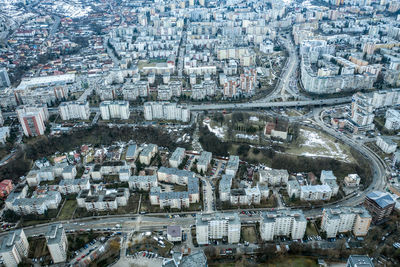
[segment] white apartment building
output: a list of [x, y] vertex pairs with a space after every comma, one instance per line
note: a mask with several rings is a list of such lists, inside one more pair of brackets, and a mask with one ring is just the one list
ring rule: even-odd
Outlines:
[[397, 110], [392, 109], [388, 109], [386, 112], [386, 115], [385, 128], [389, 130], [396, 130], [400, 129], [400, 112]]
[[229, 159], [226, 166], [225, 172], [227, 175], [231, 175], [235, 176], [237, 171], [239, 167], [239, 163], [240, 161], [239, 156], [234, 155], [230, 155], [232, 156], [229, 156]]
[[285, 236], [290, 237], [294, 240], [301, 239], [303, 238], [306, 230], [307, 222], [302, 211], [300, 210], [290, 210], [280, 210], [265, 212], [262, 213], [262, 218], [260, 222], [260, 230], [261, 238], [266, 241], [273, 241], [275, 237], [280, 236]]
[[321, 173], [320, 180], [323, 185], [327, 185], [331, 188], [332, 192], [332, 196], [333, 196], [337, 195], [339, 190], [339, 186], [337, 183], [337, 179], [336, 177], [331, 170], [327, 171], [328, 170], [322, 170]]
[[287, 170], [271, 169], [267, 169], [265, 170], [261, 170], [259, 171], [260, 179], [260, 183], [267, 183], [273, 186], [276, 186], [285, 184], [288, 182], [289, 174]]
[[179, 147], [175, 149], [175, 150], [171, 156], [169, 160], [169, 163], [170, 167], [177, 168], [182, 162], [184, 158], [185, 154], [185, 149], [180, 147]]
[[18, 229], [7, 234], [7, 236], [2, 240], [0, 250], [0, 254], [3, 260], [6, 267], [16, 267], [21, 262], [23, 258], [27, 257], [29, 252], [29, 244], [26, 236], [23, 229]]
[[301, 186], [300, 189], [300, 199], [304, 201], [328, 200], [330, 200], [332, 196], [332, 191], [331, 187], [325, 184], [323, 185], [311, 185]]
[[58, 263], [65, 262], [67, 259], [67, 255], [68, 241], [63, 227], [61, 223], [57, 225], [52, 225], [47, 233], [45, 237], [46, 237], [47, 246], [48, 248], [53, 261], [56, 265]]
[[117, 189], [112, 189], [100, 190], [93, 193], [88, 189], [80, 191], [77, 197], [77, 203], [79, 207], [86, 208], [87, 211], [101, 211], [116, 210], [119, 206], [127, 206], [130, 195], [128, 188], [119, 188]]
[[90, 116], [90, 111], [89, 104], [86, 100], [86, 102], [81, 102], [71, 101], [69, 102], [62, 102], [59, 106], [59, 113], [62, 120], [71, 120], [75, 119], [82, 120], [88, 120]]
[[172, 120], [176, 121], [189, 122], [190, 118], [190, 111], [186, 105], [167, 102], [145, 102], [144, 105], [144, 116], [145, 120]]
[[397, 143], [390, 139], [389, 137], [385, 136], [378, 136], [376, 140], [376, 144], [381, 150], [387, 154], [390, 154], [395, 152], [397, 148]]
[[295, 198], [299, 198], [300, 196], [301, 188], [299, 182], [295, 179], [293, 180], [289, 180], [287, 183], [287, 191], [288, 195], [291, 199], [293, 197]]
[[62, 175], [63, 179], [75, 179], [75, 178], [77, 174], [76, 166], [74, 165], [68, 165], [63, 168]]
[[21, 106], [16, 109], [16, 112], [20, 123], [23, 129], [25, 136], [34, 136], [43, 135], [46, 129], [45, 123], [48, 119], [49, 115], [48, 111], [47, 106], [43, 105], [38, 105], [34, 106]]
[[199, 245], [209, 244], [209, 240], [222, 239], [227, 239], [228, 243], [232, 244], [240, 242], [241, 223], [239, 217], [237, 213], [216, 213], [212, 214], [196, 214], [196, 238]]
[[197, 170], [199, 173], [201, 172], [205, 173], [207, 171], [208, 167], [211, 162], [212, 158], [212, 154], [211, 152], [203, 151], [198, 159], [197, 166]]
[[7, 141], [7, 139], [10, 135], [10, 127], [0, 127], [0, 143], [4, 145]]
[[129, 102], [127, 101], [104, 101], [100, 103], [100, 108], [101, 116], [103, 120], [118, 119], [125, 120], [129, 119], [130, 113], [129, 106]]
[[154, 144], [149, 144], [144, 147], [139, 156], [139, 159], [140, 163], [147, 165], [148, 165], [151, 163], [151, 159], [155, 156], [158, 151], [158, 146]]
[[363, 236], [367, 235], [372, 219], [371, 215], [368, 212], [364, 207], [340, 207], [338, 208], [327, 208], [323, 210], [323, 213], [321, 225], [321, 230], [326, 232], [328, 238], [333, 238], [339, 233], [344, 233], [352, 231], [355, 236]]
[[157, 175], [150, 175], [148, 176], [133, 176], [129, 177], [128, 182], [130, 190], [131, 189], [136, 189], [141, 190], [148, 191], [153, 187], [157, 187], [158, 185]]
[[62, 194], [66, 195], [67, 194], [75, 194], [81, 191], [81, 190], [90, 189], [90, 183], [89, 179], [85, 178], [81, 178], [79, 179], [69, 179], [61, 180], [58, 186], [58, 191]]
[[20, 197], [13, 200], [11, 205], [7, 207], [12, 210], [16, 213], [21, 215], [34, 214], [43, 214], [49, 209], [57, 209], [61, 202], [62, 198], [59, 192], [55, 191], [48, 191], [47, 193], [35, 195], [30, 198]]
[[359, 186], [361, 179], [359, 175], [357, 174], [348, 174], [344, 179], [344, 183], [346, 187], [355, 187]]

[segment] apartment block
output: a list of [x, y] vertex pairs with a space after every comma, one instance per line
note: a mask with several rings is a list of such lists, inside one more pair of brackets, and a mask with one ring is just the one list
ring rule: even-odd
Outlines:
[[0, 250], [0, 254], [3, 260], [6, 267], [13, 267], [17, 266], [21, 262], [23, 258], [27, 257], [29, 252], [29, 244], [27, 238], [23, 229], [19, 229], [12, 232], [8, 233], [6, 237], [2, 239]]
[[93, 192], [89, 189], [81, 190], [78, 195], [77, 198], [78, 207], [84, 208], [88, 211], [99, 211], [116, 210], [119, 206], [127, 206], [130, 195], [128, 188], [119, 188], [117, 189], [112, 189], [100, 190]]
[[167, 102], [145, 102], [144, 105], [144, 116], [145, 120], [170, 120], [175, 121], [190, 122], [190, 111], [186, 105]]
[[211, 152], [203, 151], [198, 159], [197, 166], [197, 170], [199, 173], [201, 172], [205, 173], [207, 170], [212, 159], [212, 154]]
[[90, 116], [90, 112], [89, 103], [87, 102], [81, 102], [72, 101], [68, 102], [62, 102], [59, 106], [59, 113], [62, 120], [75, 120], [73, 119], [82, 120], [88, 120]]
[[184, 158], [185, 154], [185, 149], [183, 148], [178, 147], [172, 154], [169, 160], [169, 163], [170, 167], [177, 168], [182, 162]]
[[53, 263], [57, 264], [58, 263], [65, 262], [67, 259], [67, 254], [68, 242], [66, 234], [62, 224], [57, 224], [59, 225], [52, 225], [47, 233], [45, 237], [46, 238], [47, 246], [48, 248], [53, 261]]
[[158, 146], [154, 144], [149, 144], [144, 147], [139, 156], [139, 159], [140, 163], [147, 165], [149, 165], [150, 164], [152, 159], [156, 154], [158, 151]]
[[385, 116], [386, 118], [385, 124], [385, 128], [389, 130], [399, 130], [400, 128], [400, 112], [397, 110], [392, 109], [388, 109]]
[[332, 190], [330, 186], [326, 185], [308, 185], [306, 186], [301, 186], [300, 189], [300, 199], [306, 201], [326, 200], [330, 200], [332, 196]]
[[21, 106], [16, 109], [16, 112], [20, 123], [23, 129], [25, 136], [34, 136], [43, 135], [46, 129], [45, 123], [48, 119], [49, 116], [47, 107], [38, 105], [36, 106]]
[[352, 231], [355, 236], [363, 236], [367, 235], [370, 225], [372, 221], [372, 218], [368, 211], [363, 207], [340, 207], [336, 208], [327, 208], [323, 210], [323, 213], [321, 225], [321, 230], [326, 232], [328, 238], [336, 237], [338, 233], [346, 233]]
[[237, 171], [239, 167], [239, 163], [240, 161], [239, 156], [232, 155], [228, 157], [230, 158], [229, 159], [226, 166], [225, 172], [227, 175], [231, 175], [235, 176]]
[[271, 169], [267, 169], [265, 170], [261, 170], [259, 171], [260, 179], [260, 183], [268, 183], [269, 185], [276, 186], [285, 184], [288, 182], [289, 174], [287, 170]]
[[215, 213], [211, 214], [196, 214], [196, 238], [199, 245], [209, 244], [210, 240], [220, 240], [224, 239], [231, 244], [240, 242], [241, 224], [239, 217], [237, 213]]
[[397, 143], [393, 141], [390, 137], [386, 136], [378, 136], [376, 140], [376, 144], [381, 150], [387, 154], [390, 154], [395, 152], [397, 148]]
[[61, 180], [58, 186], [58, 191], [62, 194], [66, 195], [67, 194], [75, 194], [81, 191], [81, 190], [90, 189], [90, 183], [89, 179], [85, 178], [81, 178], [79, 179], [67, 179]]
[[34, 214], [39, 214], [37, 215], [43, 214], [49, 209], [57, 209], [61, 202], [62, 198], [59, 192], [55, 191], [47, 191], [46, 193], [33, 195], [31, 198], [19, 197], [21, 198], [15, 198], [12, 203], [10, 209], [16, 213], [21, 215]]
[[395, 202], [391, 196], [387, 193], [379, 191], [373, 191], [367, 195], [364, 201], [364, 205], [366, 209], [367, 209], [372, 217], [373, 222], [375, 223], [380, 222], [388, 218], [388, 217], [392, 212], [395, 206]]
[[100, 103], [100, 110], [102, 119], [105, 120], [116, 119], [125, 120], [129, 119], [130, 113], [129, 106], [129, 102], [127, 101], [104, 101]]
[[280, 236], [285, 236], [290, 237], [294, 240], [301, 239], [303, 238], [306, 230], [307, 222], [302, 211], [300, 210], [275, 210], [277, 211], [262, 212], [262, 218], [260, 222], [260, 230], [261, 238], [266, 241], [273, 241], [275, 237]]

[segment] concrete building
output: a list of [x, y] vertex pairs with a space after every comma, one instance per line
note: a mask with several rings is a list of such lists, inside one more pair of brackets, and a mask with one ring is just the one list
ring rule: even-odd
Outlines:
[[130, 160], [136, 160], [136, 159], [138, 155], [138, 153], [137, 144], [130, 144], [128, 147], [127, 151], [126, 152], [125, 158], [127, 161]]
[[287, 170], [269, 169], [265, 169], [267, 170], [261, 170], [259, 171], [260, 179], [260, 183], [268, 183], [269, 185], [276, 186], [285, 184], [288, 182], [289, 174]]
[[323, 185], [311, 185], [301, 186], [300, 189], [300, 199], [304, 201], [309, 201], [326, 200], [330, 200], [330, 199], [332, 195], [332, 191], [331, 187], [325, 184]]
[[139, 159], [140, 163], [147, 165], [149, 165], [150, 164], [152, 159], [156, 154], [158, 151], [158, 146], [154, 144], [149, 144], [144, 147], [139, 156]]
[[372, 261], [368, 256], [360, 255], [350, 255], [346, 264], [346, 267], [374, 267], [374, 265]]
[[4, 69], [0, 69], [0, 88], [10, 87], [9, 86], [11, 85], [8, 74], [6, 69], [2, 68]]
[[234, 243], [238, 243], [240, 241], [241, 223], [239, 217], [237, 213], [216, 213], [212, 214], [196, 214], [196, 238], [199, 245], [209, 244], [210, 240], [218, 240], [225, 239], [230, 244]]
[[29, 244], [27, 238], [23, 229], [18, 229], [7, 234], [7, 236], [2, 240], [0, 250], [0, 254], [3, 260], [6, 267], [16, 267], [21, 262], [23, 258], [27, 257], [29, 252]]
[[240, 161], [239, 156], [232, 155], [228, 157], [230, 158], [229, 159], [226, 165], [225, 173], [228, 175], [230, 175], [235, 176], [237, 171], [239, 167], [239, 163]]
[[119, 206], [127, 206], [130, 195], [128, 188], [117, 188], [119, 189], [114, 189], [98, 190], [93, 192], [89, 189], [81, 190], [77, 197], [77, 202], [79, 207], [83, 207], [88, 211], [103, 211], [116, 210]]
[[130, 190], [131, 189], [136, 189], [140, 190], [149, 191], [151, 188], [159, 186], [158, 185], [157, 175], [150, 175], [148, 176], [133, 176], [129, 177], [128, 182]]
[[273, 241], [275, 237], [280, 236], [285, 236], [290, 237], [294, 240], [301, 239], [303, 238], [306, 230], [307, 221], [303, 214], [302, 210], [275, 210], [277, 211], [262, 212], [262, 218], [260, 222], [260, 232], [261, 238], [265, 241]]
[[355, 187], [359, 186], [361, 179], [359, 175], [357, 174], [348, 174], [344, 179], [344, 183], [346, 187]]
[[205, 173], [207, 170], [212, 159], [212, 154], [211, 152], [203, 151], [198, 159], [197, 166], [197, 170], [200, 174], [200, 172]]
[[287, 192], [289, 197], [292, 198], [299, 198], [300, 196], [301, 191], [301, 187], [299, 183], [296, 179], [292, 180], [289, 180], [287, 183]]
[[187, 106], [188, 105], [183, 104], [179, 104], [167, 102], [145, 102], [144, 105], [144, 116], [145, 120], [170, 120], [175, 121], [190, 122], [190, 111]]
[[378, 136], [376, 140], [376, 144], [381, 150], [387, 154], [390, 154], [395, 152], [397, 148], [397, 143], [393, 141], [390, 137], [386, 136]]
[[57, 264], [58, 263], [65, 262], [67, 259], [67, 254], [68, 242], [66, 234], [62, 224], [57, 224], [59, 225], [52, 225], [47, 233], [45, 237], [46, 237], [47, 246], [48, 248], [53, 261], [53, 263]]
[[336, 237], [338, 233], [346, 233], [352, 231], [355, 236], [363, 236], [367, 235], [370, 225], [372, 221], [372, 217], [364, 207], [341, 207], [337, 208], [328, 208], [323, 210], [322, 220], [321, 225], [321, 230], [326, 232], [328, 238], [332, 238]]
[[8, 126], [4, 127], [0, 127], [0, 143], [4, 145], [7, 141], [7, 139], [10, 135], [10, 127], [6, 127]]
[[60, 193], [65, 195], [70, 194], [75, 194], [81, 191], [81, 190], [90, 189], [90, 182], [88, 178], [82, 178], [78, 179], [67, 179], [61, 180], [58, 186], [58, 190]]
[[168, 226], [167, 227], [167, 240], [171, 242], [181, 242], [182, 240], [182, 230], [181, 226], [175, 225], [170, 225]]
[[89, 102], [79, 102], [72, 101], [68, 102], [62, 102], [59, 106], [59, 113], [61, 117], [62, 120], [72, 120], [76, 119], [81, 120], [88, 120], [90, 116], [90, 113]]
[[130, 113], [129, 106], [129, 102], [127, 101], [104, 101], [100, 103], [100, 108], [101, 116], [103, 120], [118, 119], [125, 120], [129, 119]]
[[397, 110], [392, 109], [388, 109], [386, 112], [386, 115], [385, 128], [389, 130], [399, 130], [400, 128], [400, 112]]
[[34, 136], [43, 135], [46, 129], [45, 123], [48, 119], [49, 115], [47, 107], [45, 106], [35, 105], [37, 106], [21, 106], [16, 109], [16, 112], [20, 123], [23, 129], [25, 136]]
[[[26, 198], [25, 196], [21, 195], [17, 197], [13, 196], [10, 194], [6, 202], [7, 208], [12, 210], [16, 213], [20, 215], [36, 214], [39, 215], [44, 214], [49, 209], [57, 209], [61, 202], [62, 198], [60, 193], [56, 191], [48, 191], [42, 194], [35, 194], [30, 198]], [[9, 200], [10, 197], [12, 197], [12, 202], [10, 203], [11, 199]], [[12, 205], [7, 205], [7, 202], [8, 202]]]
[[169, 163], [170, 167], [177, 168], [182, 162], [184, 158], [185, 154], [185, 149], [183, 148], [178, 147], [173, 153], [170, 158], [169, 161]]
[[193, 266], [200, 267], [207, 267], [207, 258], [203, 250], [199, 250], [199, 251], [194, 252], [187, 256], [183, 257], [183, 258], [179, 264], [179, 267], [195, 267]]
[[367, 195], [364, 201], [364, 205], [365, 207], [369, 212], [372, 217], [373, 222], [375, 223], [380, 222], [386, 219], [392, 212], [395, 206], [395, 202], [391, 196], [387, 193], [379, 191], [373, 191]]
[[68, 165], [63, 168], [62, 175], [63, 179], [75, 179], [75, 178], [77, 174], [76, 166], [74, 165]]

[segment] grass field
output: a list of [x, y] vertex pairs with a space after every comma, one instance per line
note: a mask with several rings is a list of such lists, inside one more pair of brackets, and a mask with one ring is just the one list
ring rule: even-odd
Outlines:
[[250, 243], [256, 243], [257, 241], [257, 237], [255, 228], [251, 226], [245, 226], [247, 227], [242, 227], [242, 229], [241, 233], [243, 241], [246, 241]]
[[60, 220], [66, 220], [71, 219], [72, 216], [77, 206], [77, 204], [76, 200], [66, 200], [66, 201], [57, 219]]
[[[256, 265], [252, 265], [252, 266], [273, 267], [318, 267], [317, 261], [315, 259], [306, 257], [296, 256], [290, 257], [292, 256], [288, 256], [281, 258], [265, 263]], [[217, 264], [209, 263], [209, 265], [207, 266], [214, 267], [227, 267], [246, 266], [241, 262], [231, 262], [227, 263], [215, 263]]]
[[318, 233], [316, 229], [314, 224], [309, 222], [307, 225], [306, 231], [306, 235], [309, 236], [318, 235]]

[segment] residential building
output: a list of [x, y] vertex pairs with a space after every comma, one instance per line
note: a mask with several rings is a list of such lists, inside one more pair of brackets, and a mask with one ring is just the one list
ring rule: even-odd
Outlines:
[[185, 149], [180, 147], [179, 147], [175, 149], [175, 150], [171, 156], [169, 160], [169, 163], [170, 167], [177, 168], [182, 162], [184, 158], [185, 154]]
[[179, 267], [195, 267], [193, 266], [200, 267], [207, 267], [207, 258], [203, 250], [199, 250], [199, 251], [194, 252], [187, 256], [183, 257], [179, 265]]
[[62, 102], [59, 106], [59, 113], [62, 120], [72, 120], [76, 119], [81, 120], [88, 120], [90, 116], [90, 113], [89, 102], [81, 102], [71, 101], [69, 102]]
[[137, 145], [135, 144], [130, 144], [128, 147], [127, 151], [126, 152], [125, 158], [127, 161], [130, 160], [136, 160], [137, 156], [138, 156], [138, 152]]
[[1, 109], [0, 112], [0, 126], [3, 126], [4, 124], [4, 120], [3, 115]]
[[167, 240], [171, 242], [181, 242], [182, 240], [182, 230], [181, 226], [175, 225], [170, 225], [168, 226], [167, 227]]
[[393, 141], [390, 137], [386, 136], [378, 136], [376, 140], [376, 144], [381, 150], [387, 154], [390, 154], [395, 152], [397, 148], [397, 143]]
[[280, 236], [285, 236], [290, 237], [294, 240], [301, 239], [303, 238], [306, 230], [307, 222], [306, 218], [301, 210], [279, 210], [264, 212], [262, 214], [262, 218], [260, 222], [260, 230], [261, 238], [265, 241], [273, 241], [275, 237]]
[[119, 169], [119, 180], [122, 181], [126, 182], [128, 181], [130, 176], [131, 176], [131, 170], [130, 166], [124, 166]]
[[36, 106], [21, 106], [16, 109], [16, 112], [20, 123], [26, 136], [34, 136], [43, 135], [46, 129], [45, 124], [49, 116], [47, 107], [38, 105]]
[[225, 172], [227, 175], [231, 175], [235, 176], [237, 171], [239, 167], [239, 163], [240, 161], [239, 156], [232, 155], [228, 157], [230, 158], [229, 159], [226, 166]]
[[230, 200], [231, 190], [232, 184], [232, 180], [233, 176], [232, 175], [224, 174], [226, 175], [222, 175], [222, 177], [219, 183], [219, 197], [221, 201], [226, 201]]
[[371, 215], [374, 223], [378, 223], [384, 220], [389, 217], [389, 216], [392, 212], [395, 206], [395, 202], [391, 196], [387, 193], [379, 191], [373, 191], [367, 195], [364, 201], [364, 205]]
[[144, 105], [144, 116], [145, 120], [170, 120], [175, 121], [190, 122], [190, 111], [187, 106], [188, 105], [166, 102], [145, 102]]
[[374, 267], [374, 265], [372, 261], [368, 256], [360, 255], [350, 255], [347, 262], [346, 267]]
[[211, 162], [212, 158], [212, 154], [211, 152], [203, 151], [198, 159], [197, 166], [197, 171], [200, 173], [204, 173], [207, 171], [208, 167]]
[[2, 68], [4, 69], [0, 69], [0, 88], [10, 87], [9, 86], [11, 85], [8, 74], [6, 69]]
[[332, 196], [338, 195], [339, 187], [336, 181], [337, 179], [335, 175], [334, 175], [332, 171], [322, 170], [320, 180], [323, 185], [327, 185], [331, 188], [332, 192]]
[[260, 170], [259, 173], [260, 179], [260, 183], [268, 183], [269, 185], [276, 186], [285, 184], [288, 182], [289, 174], [287, 170], [271, 169], [266, 169], [264, 170]]
[[128, 182], [130, 190], [131, 189], [136, 189], [140, 190], [149, 191], [151, 188], [159, 186], [158, 185], [157, 175], [150, 175], [148, 176], [133, 176], [129, 177]]
[[[62, 198], [59, 192], [55, 191], [48, 191], [42, 194], [37, 194], [29, 198], [22, 197], [16, 198], [12, 201], [10, 208], [8, 208], [21, 215], [36, 214], [40, 215], [45, 213], [49, 209], [57, 209], [61, 202]], [[9, 199], [11, 195], [10, 193]]]
[[361, 179], [359, 175], [357, 174], [348, 174], [344, 179], [344, 183], [346, 187], [355, 187], [359, 186]]
[[75, 178], [77, 174], [76, 166], [74, 165], [69, 165], [65, 167], [64, 168], [62, 172], [62, 175], [63, 179], [75, 179]]
[[364, 207], [340, 207], [336, 208], [325, 208], [323, 211], [321, 226], [322, 231], [326, 232], [328, 238], [336, 237], [338, 233], [346, 233], [352, 231], [355, 236], [363, 236], [367, 235], [370, 225], [372, 221], [372, 217]]
[[287, 183], [287, 192], [289, 197], [292, 198], [299, 198], [300, 196], [301, 191], [301, 187], [299, 183], [296, 179], [292, 180], [289, 180]]
[[90, 183], [89, 179], [85, 178], [82, 178], [78, 179], [67, 179], [61, 180], [58, 186], [58, 191], [62, 194], [66, 195], [67, 194], [75, 194], [85, 189], [90, 189]]
[[158, 146], [154, 144], [149, 144], [144, 147], [139, 156], [139, 159], [140, 163], [147, 165], [149, 165], [150, 164], [152, 159], [156, 154], [158, 151]]
[[129, 119], [130, 113], [129, 106], [129, 102], [127, 101], [104, 101], [100, 103], [100, 110], [102, 119], [105, 120], [116, 119], [125, 120]]
[[47, 233], [45, 237], [46, 237], [47, 246], [48, 248], [54, 264], [55, 264], [67, 261], [67, 254], [68, 242], [66, 234], [62, 224], [57, 224], [59, 225], [52, 225]]
[[209, 244], [210, 240], [219, 240], [224, 239], [231, 244], [240, 242], [241, 223], [239, 217], [237, 213], [214, 213], [212, 214], [196, 214], [196, 238], [199, 245]]
[[19, 229], [8, 233], [5, 238], [1, 241], [0, 254], [3, 260], [6, 267], [16, 267], [21, 262], [23, 258], [27, 257], [29, 252], [29, 244], [27, 238], [23, 229]]
[[4, 145], [7, 141], [7, 139], [10, 135], [10, 127], [0, 127], [0, 143]]
[[332, 190], [330, 186], [326, 185], [307, 185], [305, 186], [301, 186], [300, 189], [300, 199], [304, 201], [329, 200], [331, 200], [330, 199], [332, 195]]
[[89, 211], [101, 211], [116, 210], [119, 206], [127, 206], [130, 195], [128, 188], [108, 189], [102, 190], [98, 190], [92, 193], [90, 189], [81, 190], [78, 195], [77, 198], [78, 207], [82, 207]]
[[385, 128], [389, 130], [399, 130], [400, 128], [400, 112], [397, 110], [392, 109], [388, 109], [386, 112], [386, 115]]
[[21, 199], [26, 197], [28, 190], [28, 186], [25, 184], [19, 184], [13, 189], [15, 190], [11, 191], [5, 201], [5, 205], [6, 209], [8, 209], [12, 210], [13, 208], [13, 204], [16, 199]]
[[7, 179], [6, 179], [0, 182], [0, 198], [4, 198], [8, 196], [13, 189], [14, 187], [11, 180]]

